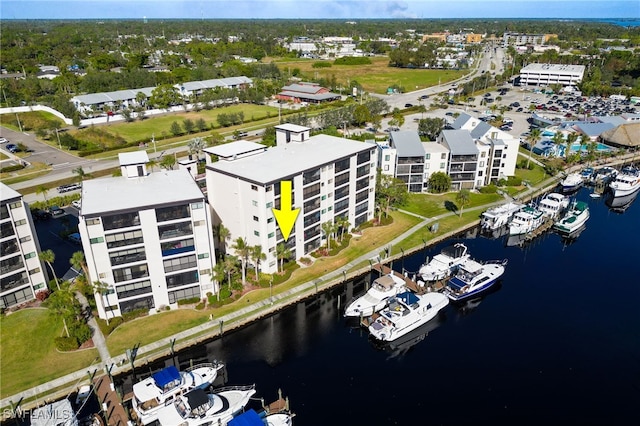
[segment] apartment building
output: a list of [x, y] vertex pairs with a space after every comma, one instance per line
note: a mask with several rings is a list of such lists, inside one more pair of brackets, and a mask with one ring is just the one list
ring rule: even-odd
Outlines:
[[478, 164], [480, 156], [480, 152], [468, 130], [454, 130], [448, 129], [441, 132], [436, 141], [446, 147], [449, 151], [449, 159], [447, 173], [451, 178], [451, 189], [455, 191], [462, 189], [471, 189], [482, 186], [482, 180], [478, 174]]
[[106, 319], [139, 309], [152, 311], [176, 306], [179, 300], [205, 297], [210, 292], [214, 294], [217, 290], [211, 274], [215, 261], [211, 211], [203, 194], [187, 168], [149, 173], [146, 166], [149, 160], [145, 151], [119, 154], [122, 176], [84, 181], [82, 191], [82, 206], [79, 217], [79, 228], [91, 283], [99, 280], [108, 286], [108, 294], [96, 296], [99, 316]]
[[[216, 163], [208, 159], [207, 170], [207, 183], [209, 202], [213, 209], [215, 223], [222, 223], [230, 232], [230, 239], [245, 238], [249, 246], [260, 245], [267, 258], [261, 265], [261, 270], [268, 273], [277, 272], [276, 245], [282, 242], [290, 249], [294, 258], [298, 259], [317, 249], [323, 242], [322, 223], [335, 221], [336, 217], [346, 217], [352, 228], [374, 218], [377, 151], [374, 145], [326, 135], [310, 136], [310, 128], [291, 124], [276, 125], [276, 146], [269, 148], [253, 142], [239, 141], [216, 147], [208, 148], [204, 151], [216, 157]], [[281, 209], [281, 184], [284, 180], [292, 183], [292, 206], [301, 209], [286, 242], [271, 209]]]
[[1, 182], [0, 184], [0, 308], [4, 309], [19, 305], [34, 299], [37, 292], [47, 290], [47, 276], [43, 265], [37, 254], [41, 251], [28, 204], [24, 202], [22, 195]]
[[554, 84], [560, 84], [564, 86], [575, 86], [582, 81], [585, 70], [585, 65], [544, 64], [534, 63], [521, 68], [519, 77], [521, 85], [529, 85], [544, 86]]

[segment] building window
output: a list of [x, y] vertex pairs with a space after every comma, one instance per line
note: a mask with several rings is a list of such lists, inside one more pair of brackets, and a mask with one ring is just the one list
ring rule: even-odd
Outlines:
[[114, 266], [146, 260], [146, 255], [144, 247], [135, 248], [126, 250], [122, 250], [109, 253], [110, 260], [112, 266]]
[[41, 270], [38, 266], [37, 268], [35, 268], [31, 270], [29, 270], [29, 275], [33, 275], [41, 272]]
[[272, 232], [268, 234], [268, 238], [273, 238], [275, 236], [275, 232]]
[[445, 167], [445, 163], [440, 163], [440, 169], [444, 169]]
[[253, 185], [252, 183], [251, 188], [253, 191], [257, 191], [258, 189], [257, 185]]
[[107, 243], [107, 248], [113, 248], [136, 244], [143, 243], [142, 230], [137, 230], [135, 231], [125, 232], [107, 235], [105, 238]]
[[19, 239], [20, 243], [24, 243], [32, 240], [31, 236], [26, 236]]
[[151, 282], [148, 280], [138, 282], [116, 286], [116, 290], [118, 297], [122, 299], [136, 296], [148, 293], [150, 293], [152, 290]]
[[260, 235], [259, 231], [254, 230], [254, 235], [259, 237]]
[[168, 225], [159, 226], [158, 231], [160, 240], [184, 236], [193, 234], [192, 226], [191, 222], [181, 222]]
[[26, 220], [27, 219], [22, 219], [15, 221], [15, 225], [17, 226], [24, 225], [27, 223]]
[[252, 200], [252, 204], [255, 208], [256, 207], [258, 206], [258, 202], [256, 200]]
[[257, 222], [259, 221], [259, 220], [258, 216], [253, 216], [253, 220]]
[[441, 155], [441, 159], [443, 159], [443, 160], [447, 158], [447, 154], [446, 153], [442, 153]]
[[104, 237], [97, 237], [95, 238], [91, 238], [90, 240], [90, 244], [103, 243], [104, 241]]
[[169, 303], [175, 303], [180, 300], [189, 299], [200, 297], [200, 291], [199, 286], [195, 286], [190, 288], [173, 291], [168, 293], [169, 299]]
[[170, 288], [177, 287], [193, 283], [198, 281], [198, 271], [187, 271], [178, 274], [167, 276], [166, 279], [167, 287]]
[[479, 166], [479, 167], [483, 167], [485, 166], [485, 162], [484, 161], [480, 161]]
[[195, 244], [193, 238], [186, 239], [166, 242], [161, 243], [161, 249], [163, 257], [193, 251], [195, 250]]
[[159, 208], [155, 210], [157, 222], [161, 222], [179, 219], [190, 218], [190, 212], [189, 205], [182, 205], [180, 206], [175, 206], [163, 208]]
[[209, 253], [205, 253], [201, 254], [198, 254], [198, 259], [205, 259], [210, 257]]
[[269, 202], [266, 204], [266, 208], [269, 209], [273, 208], [273, 202]]
[[204, 207], [204, 203], [202, 202], [198, 202], [196, 203], [192, 203], [191, 205], [191, 209], [193, 210], [198, 209], [202, 209]]
[[24, 257], [26, 259], [28, 259], [36, 257], [36, 253], [34, 252], [30, 252], [32, 253], [25, 254]]
[[430, 160], [431, 156], [431, 155], [430, 153], [426, 153], [425, 156], [425, 160]]
[[128, 281], [149, 276], [147, 264], [142, 264], [113, 270], [114, 282], [119, 282]]
[[86, 223], [88, 226], [91, 225], [97, 225], [101, 223], [101, 219], [99, 218], [88, 218], [90, 219], [86, 219]]
[[390, 160], [390, 155], [385, 155], [384, 160], [384, 161], [389, 162]]
[[271, 217], [267, 219], [267, 223], [271, 223], [275, 220], [273, 219], [275, 218]]
[[19, 202], [10, 203], [9, 206], [11, 209], [15, 209], [23, 206], [21, 201], [17, 201]]
[[197, 265], [196, 255], [190, 255], [188, 256], [184, 256], [179, 258], [167, 259], [163, 261], [165, 273], [168, 273], [180, 270], [195, 268]]

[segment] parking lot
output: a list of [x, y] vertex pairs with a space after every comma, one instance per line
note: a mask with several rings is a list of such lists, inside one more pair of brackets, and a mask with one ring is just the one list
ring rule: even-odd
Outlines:
[[55, 253], [55, 260], [52, 264], [58, 278], [63, 277], [66, 272], [71, 268], [70, 260], [74, 252], [82, 250], [82, 246], [62, 236], [77, 232], [78, 218], [78, 210], [73, 207], [64, 207], [60, 215], [39, 219], [34, 218], [36, 232], [40, 243], [41, 252], [50, 249]]

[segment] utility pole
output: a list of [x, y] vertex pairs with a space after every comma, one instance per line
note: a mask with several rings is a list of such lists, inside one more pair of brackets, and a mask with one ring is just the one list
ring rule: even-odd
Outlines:
[[55, 129], [58, 142], [59, 146], [59, 149], [62, 150], [61, 144], [59, 136], [58, 128], [56, 127]]

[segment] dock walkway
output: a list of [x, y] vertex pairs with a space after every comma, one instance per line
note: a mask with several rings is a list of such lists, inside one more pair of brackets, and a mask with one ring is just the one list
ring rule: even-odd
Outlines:
[[127, 426], [129, 423], [129, 417], [120, 399], [120, 397], [115, 390], [112, 380], [108, 375], [103, 375], [94, 379], [94, 386], [95, 392], [105, 417], [106, 423], [109, 426]]

